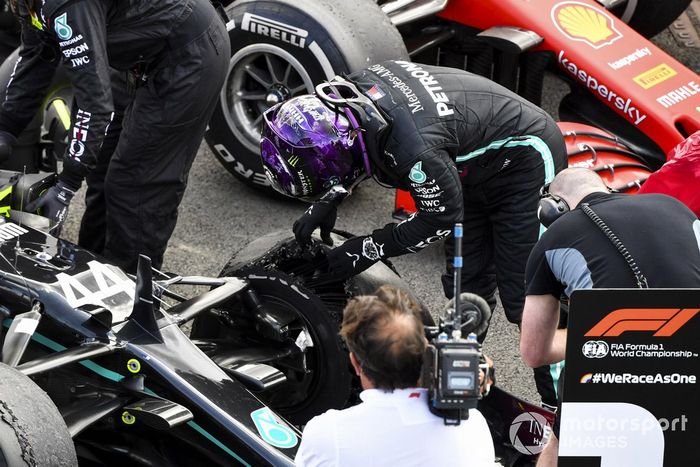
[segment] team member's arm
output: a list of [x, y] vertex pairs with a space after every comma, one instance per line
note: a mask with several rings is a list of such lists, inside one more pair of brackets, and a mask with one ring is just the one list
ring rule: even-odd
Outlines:
[[521, 325], [520, 350], [523, 362], [530, 367], [535, 368], [543, 365], [555, 363], [563, 360], [565, 355], [566, 339], [566, 329], [558, 329], [560, 307], [558, 298], [548, 295], [528, 295], [525, 300]]
[[95, 2], [87, 0], [76, 0], [53, 11], [44, 12], [63, 58], [63, 62], [73, 86], [75, 99], [78, 108], [73, 124], [69, 146], [63, 160], [63, 169], [58, 178], [58, 182], [41, 197], [26, 206], [28, 211], [37, 211], [54, 222], [50, 233], [58, 236], [65, 220], [70, 202], [87, 174], [95, 165], [107, 129], [113, 115], [113, 106], [106, 50], [106, 15], [103, 2]]
[[87, 0], [75, 0], [52, 12], [48, 12], [48, 20], [59, 47], [64, 66], [73, 85], [77, 110], [70, 137], [70, 142], [59, 179], [64, 185], [73, 190], [78, 189], [86, 175], [94, 166], [114, 110], [113, 106], [106, 47], [106, 13], [104, 3]]
[[525, 273], [526, 295], [521, 324], [520, 351], [524, 363], [533, 368], [552, 363], [558, 362], [564, 359], [566, 340], [566, 329], [558, 329], [560, 306], [559, 299], [565, 287], [557, 279], [551, 269], [545, 253], [548, 240], [552, 233], [550, 229], [540, 240], [533, 249], [528, 260]]
[[12, 136], [7, 142], [13, 142], [14, 137], [19, 135], [36, 114], [39, 107], [45, 96], [59, 61], [59, 51], [46, 41], [42, 41], [41, 35], [45, 34], [28, 22], [23, 21], [21, 25], [21, 44], [18, 58], [16, 62], [9, 82], [2, 96], [3, 102], [0, 111], [0, 131]]
[[347, 241], [343, 245], [328, 252], [329, 272], [334, 278], [346, 278], [360, 273], [381, 259], [418, 251], [450, 234], [455, 223], [461, 221], [463, 216], [463, 203], [461, 185], [455, 164], [443, 150], [422, 154], [411, 167], [406, 169], [406, 177], [418, 211], [407, 220], [399, 224], [391, 223], [367, 236], [355, 237]]

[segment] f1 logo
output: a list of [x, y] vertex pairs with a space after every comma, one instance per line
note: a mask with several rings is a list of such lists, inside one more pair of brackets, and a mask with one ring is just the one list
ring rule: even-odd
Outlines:
[[615, 310], [607, 315], [587, 332], [584, 336], [591, 337], [616, 337], [627, 331], [655, 331], [653, 337], [666, 337], [671, 336], [697, 314], [700, 309], [660, 308], [649, 309], [643, 308], [628, 308]]

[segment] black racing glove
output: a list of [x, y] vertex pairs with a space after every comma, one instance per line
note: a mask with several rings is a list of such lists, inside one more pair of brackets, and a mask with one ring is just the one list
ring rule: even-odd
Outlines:
[[331, 246], [334, 244], [330, 234], [335, 224], [337, 216], [337, 208], [349, 193], [344, 187], [337, 185], [330, 189], [316, 202], [312, 204], [309, 208], [293, 225], [293, 230], [296, 240], [303, 246], [310, 244], [313, 231], [320, 226], [321, 229], [321, 238], [323, 242]]
[[299, 244], [306, 245], [310, 244], [313, 231], [319, 226], [321, 229], [321, 238], [323, 242], [331, 246], [334, 244], [330, 234], [335, 224], [337, 216], [337, 209], [335, 205], [331, 203], [319, 201], [320, 202], [313, 203], [301, 217], [294, 222], [293, 229], [294, 235]]
[[68, 207], [75, 193], [75, 192], [59, 180], [54, 186], [50, 188], [39, 198], [27, 204], [26, 211], [31, 212], [36, 212], [40, 209], [39, 214], [50, 219], [54, 225], [50, 228], [50, 233], [55, 236], [59, 236], [68, 211]]
[[4, 163], [10, 158], [12, 151], [12, 147], [16, 144], [17, 140], [15, 136], [8, 132], [0, 130], [0, 164]]
[[400, 255], [405, 252], [393, 239], [392, 235], [394, 224], [388, 224], [385, 228], [376, 230], [369, 236], [351, 238], [342, 245], [327, 252], [326, 257], [328, 264], [328, 274], [329, 278], [336, 281], [345, 280], [366, 270], [381, 259]]

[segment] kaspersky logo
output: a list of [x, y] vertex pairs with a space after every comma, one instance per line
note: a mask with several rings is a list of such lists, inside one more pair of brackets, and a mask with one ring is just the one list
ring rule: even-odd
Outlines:
[[653, 337], [667, 337], [671, 336], [695, 316], [700, 310], [689, 308], [682, 309], [678, 308], [657, 308], [651, 309], [639, 308], [618, 309], [610, 313], [601, 320], [586, 333], [585, 337], [616, 337], [626, 332], [654, 332]]
[[551, 17], [558, 30], [571, 40], [585, 42], [596, 50], [613, 43], [623, 36], [615, 27], [613, 19], [607, 12], [583, 3], [572, 1], [567, 1], [555, 5], [551, 12]]

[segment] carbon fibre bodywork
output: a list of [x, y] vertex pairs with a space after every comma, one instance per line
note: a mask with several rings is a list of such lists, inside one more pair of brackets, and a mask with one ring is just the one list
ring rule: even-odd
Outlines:
[[[133, 278], [73, 244], [53, 237], [28, 225], [6, 220], [0, 226], [0, 313], [3, 319], [2, 359], [34, 379], [50, 396], [63, 415], [75, 443], [82, 464], [88, 465], [128, 461], [144, 465], [185, 465], [207, 461], [216, 465], [291, 465], [301, 434], [266, 406], [241, 383], [229, 375], [198, 348], [180, 328], [182, 323], [245, 290], [248, 282], [235, 278], [165, 278], [172, 283], [214, 286], [210, 291], [167, 308], [164, 302], [163, 282], [154, 281], [155, 299], [143, 306], [148, 277]], [[140, 272], [147, 277], [151, 267]]]

